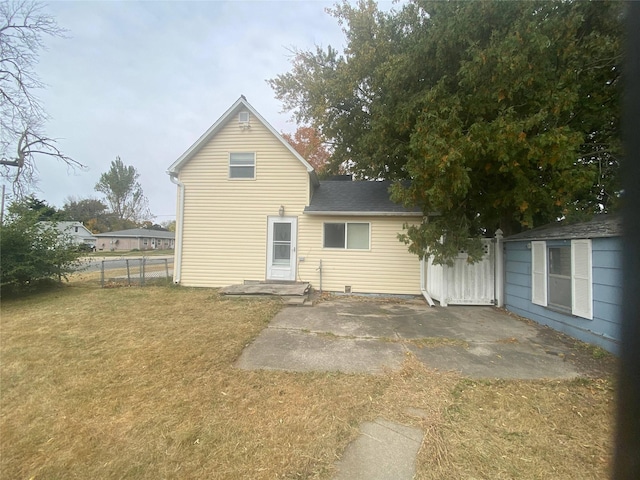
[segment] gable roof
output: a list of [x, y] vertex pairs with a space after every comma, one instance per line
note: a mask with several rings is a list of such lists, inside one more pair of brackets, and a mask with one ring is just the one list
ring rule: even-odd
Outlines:
[[197, 140], [197, 141], [170, 166], [167, 172], [170, 176], [175, 176], [184, 165], [196, 154], [223, 128], [230, 119], [242, 110], [247, 110], [256, 118], [294, 155], [296, 159], [302, 163], [313, 180], [317, 185], [317, 177], [313, 168], [252, 106], [243, 95]]
[[400, 204], [391, 201], [389, 194], [390, 181], [321, 181], [315, 190], [309, 206], [305, 207], [304, 213], [310, 215], [389, 216], [421, 216], [422, 212], [418, 207], [407, 208]]
[[116, 231], [100, 233], [101, 234], [95, 234], [96, 237], [132, 237], [136, 238], [140, 237], [157, 238], [164, 238], [171, 239], [175, 238], [175, 232], [156, 230], [140, 228], [134, 228], [136, 229], [131, 229]]
[[[78, 234], [76, 236], [81, 236], [85, 238], [91, 238], [95, 235], [84, 226], [82, 222], [76, 221], [40, 221], [39, 224], [45, 226], [51, 226], [59, 232], [63, 234]], [[71, 231], [76, 227], [77, 227], [83, 231], [73, 232]]]
[[611, 237], [622, 236], [622, 216], [601, 214], [594, 217], [591, 221], [572, 224], [554, 223], [516, 234], [503, 239], [507, 241], [536, 240], [546, 240], [577, 239]]

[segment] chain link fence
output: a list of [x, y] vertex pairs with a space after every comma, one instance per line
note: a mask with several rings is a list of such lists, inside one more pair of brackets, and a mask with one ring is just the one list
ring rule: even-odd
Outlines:
[[101, 288], [109, 287], [139, 285], [143, 286], [150, 283], [167, 282], [172, 280], [173, 273], [172, 268], [173, 260], [164, 258], [142, 257], [143, 258], [103, 260], [101, 261], [100, 278]]

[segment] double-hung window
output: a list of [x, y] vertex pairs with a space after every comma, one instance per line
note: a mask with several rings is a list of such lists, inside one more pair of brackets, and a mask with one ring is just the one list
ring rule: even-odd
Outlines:
[[329, 248], [359, 250], [368, 250], [370, 247], [370, 223], [346, 222], [339, 223], [324, 223], [324, 227], [323, 248]]
[[590, 240], [572, 240], [571, 243], [536, 241], [531, 242], [532, 262], [532, 303], [558, 310], [567, 312], [580, 317], [593, 319], [592, 296], [592, 252]]
[[255, 179], [255, 152], [231, 152], [229, 156], [229, 179]]

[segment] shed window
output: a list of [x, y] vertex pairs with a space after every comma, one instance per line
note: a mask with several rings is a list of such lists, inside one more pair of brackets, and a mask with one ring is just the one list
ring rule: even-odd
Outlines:
[[531, 243], [532, 261], [532, 303], [570, 312], [574, 315], [589, 319], [593, 319], [592, 294], [592, 253], [590, 240], [572, 240], [570, 245], [549, 245], [543, 241], [535, 241]]
[[368, 250], [370, 243], [370, 223], [365, 223], [346, 222], [342, 223], [324, 223], [324, 240], [323, 244], [324, 248], [334, 248], [358, 250]]
[[229, 178], [234, 179], [255, 179], [255, 153], [251, 152], [231, 152], [229, 158]]
[[558, 247], [548, 247], [548, 305], [562, 309], [571, 310], [571, 246], [562, 246]]

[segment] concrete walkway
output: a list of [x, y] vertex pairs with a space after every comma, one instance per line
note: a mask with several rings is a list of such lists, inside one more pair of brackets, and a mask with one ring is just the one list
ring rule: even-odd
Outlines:
[[[511, 316], [500, 310], [490, 307], [429, 307], [421, 301], [405, 302], [344, 298], [320, 303], [312, 308], [284, 308], [269, 325], [243, 353], [236, 366], [245, 369], [270, 369], [294, 371], [335, 371], [377, 374], [387, 369], [399, 369], [408, 350], [429, 367], [441, 370], [453, 370], [471, 378], [507, 378], [511, 379], [572, 378], [579, 374], [575, 364], [566, 360], [573, 355], [571, 346], [547, 329]], [[346, 449], [341, 459], [336, 463], [337, 473], [333, 480], [411, 480], [415, 473], [415, 460], [423, 439], [422, 430], [382, 419], [361, 424], [359, 437]]]
[[338, 471], [333, 480], [394, 480], [413, 479], [415, 472], [415, 459], [423, 439], [423, 432], [419, 429], [380, 419], [373, 422], [365, 422], [360, 427], [360, 436], [348, 446], [341, 460], [336, 463]]

